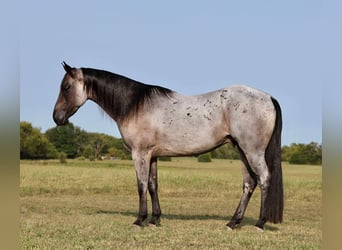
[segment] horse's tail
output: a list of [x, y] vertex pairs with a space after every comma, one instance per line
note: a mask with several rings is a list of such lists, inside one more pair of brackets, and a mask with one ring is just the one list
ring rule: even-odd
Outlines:
[[281, 223], [283, 218], [283, 209], [284, 205], [283, 188], [282, 172], [281, 161], [281, 141], [282, 121], [282, 117], [280, 105], [276, 99], [271, 98], [276, 111], [276, 118], [273, 133], [270, 140], [265, 153], [265, 157], [269, 172], [270, 172], [269, 188], [268, 193], [266, 200], [266, 204], [267, 220], [273, 223]]

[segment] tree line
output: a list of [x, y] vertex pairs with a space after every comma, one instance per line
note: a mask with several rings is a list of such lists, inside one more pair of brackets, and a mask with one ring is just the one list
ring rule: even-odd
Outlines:
[[123, 145], [122, 139], [116, 138], [105, 134], [97, 133], [89, 133], [79, 127], [75, 126], [71, 123], [65, 126], [56, 127], [49, 129], [44, 133], [41, 132], [39, 128], [33, 127], [31, 123], [23, 121], [24, 122], [20, 122], [20, 159], [57, 159], [61, 153], [66, 154], [67, 157], [72, 159], [81, 157], [92, 160], [99, 159], [102, 157], [111, 157], [123, 159], [129, 159], [130, 155]]
[[[43, 134], [39, 128], [33, 127], [30, 122], [22, 121], [20, 124], [20, 159], [55, 159], [62, 155], [66, 155], [66, 157], [71, 159], [80, 158], [93, 160], [106, 158], [107, 159], [131, 159], [131, 155], [125, 148], [121, 138], [117, 138], [101, 133], [90, 133], [71, 123], [65, 126], [50, 128]], [[289, 146], [282, 146], [282, 160], [287, 161], [291, 164], [315, 164], [320, 165], [322, 162], [322, 146], [315, 142], [307, 144], [298, 144], [294, 143]], [[205, 159], [210, 160], [211, 158], [222, 159], [240, 159], [238, 151], [232, 144], [226, 144], [206, 154]], [[160, 158], [166, 160], [171, 158]]]

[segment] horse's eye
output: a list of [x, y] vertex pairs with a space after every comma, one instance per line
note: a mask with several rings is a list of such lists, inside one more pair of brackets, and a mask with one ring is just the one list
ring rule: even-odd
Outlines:
[[67, 84], [62, 87], [64, 91], [68, 91], [69, 90], [71, 86], [68, 84]]

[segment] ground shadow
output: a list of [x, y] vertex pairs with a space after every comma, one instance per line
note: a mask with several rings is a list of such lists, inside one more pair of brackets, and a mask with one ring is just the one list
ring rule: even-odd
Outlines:
[[[227, 224], [232, 215], [228, 216], [215, 215], [199, 214], [192, 215], [172, 214], [165, 214], [163, 213], [161, 217], [161, 221], [164, 218], [170, 220], [216, 220], [225, 221]], [[103, 210], [99, 210], [95, 212], [98, 214], [107, 214], [120, 215], [127, 216], [135, 218], [137, 216], [137, 212], [129, 211], [113, 211]], [[244, 217], [243, 221], [235, 228], [238, 230], [245, 226], [253, 226], [256, 224], [257, 220], [249, 217]], [[267, 222], [264, 229], [268, 231], [278, 231], [279, 229], [278, 227], [271, 225]]]

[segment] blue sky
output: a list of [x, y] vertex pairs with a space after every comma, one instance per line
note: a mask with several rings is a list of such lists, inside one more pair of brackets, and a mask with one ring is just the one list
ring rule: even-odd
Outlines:
[[[241, 1], [170, 1], [166, 3], [161, 1], [58, 1], [52, 2], [35, 1], [34, 3], [25, 1], [20, 12], [20, 120], [30, 122], [43, 131], [55, 126], [51, 116], [64, 72], [61, 64], [63, 60], [74, 67], [88, 67], [104, 69], [147, 83], [164, 86], [184, 94], [199, 94], [238, 83], [243, 83], [270, 93], [279, 101], [283, 112], [283, 144], [297, 143], [322, 142], [322, 89], [329, 78], [326, 74], [331, 71], [329, 56], [335, 52], [341, 40], [340, 34], [334, 34], [334, 29], [340, 29], [340, 24], [334, 21], [334, 16], [340, 14], [333, 7], [323, 5], [323, 1]], [[101, 112], [97, 105], [89, 101], [69, 120], [87, 131], [104, 133], [120, 137], [115, 122]], [[336, 39], [329, 40], [331, 34], [336, 35]]]

